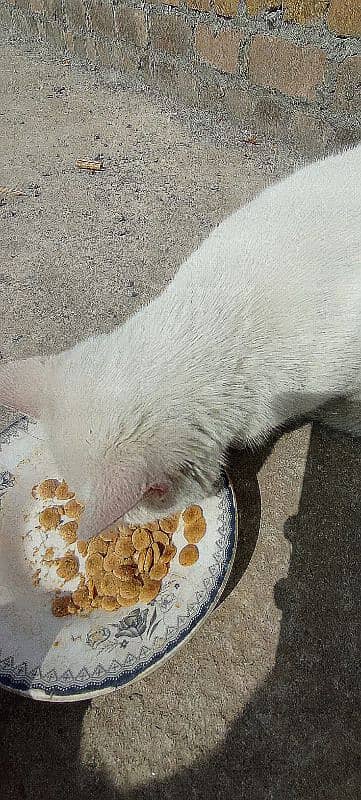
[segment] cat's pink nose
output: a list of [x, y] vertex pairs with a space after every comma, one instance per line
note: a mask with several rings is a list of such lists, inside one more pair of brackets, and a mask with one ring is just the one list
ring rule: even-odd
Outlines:
[[147, 487], [145, 493], [145, 495], [150, 494], [155, 494], [159, 496], [162, 496], [166, 494], [168, 490], [168, 486], [165, 484], [154, 484], [152, 485]]

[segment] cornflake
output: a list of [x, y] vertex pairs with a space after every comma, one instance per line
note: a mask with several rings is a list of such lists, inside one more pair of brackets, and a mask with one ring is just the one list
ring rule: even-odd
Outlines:
[[66, 482], [62, 481], [57, 487], [55, 492], [55, 496], [57, 500], [67, 500], [73, 498], [74, 498], [74, 492], [71, 492]]
[[194, 521], [190, 523], [186, 523], [184, 527], [184, 536], [189, 543], [196, 544], [202, 539], [205, 534], [206, 530], [206, 523], [203, 516], [198, 518]]
[[72, 600], [75, 606], [79, 608], [85, 609], [90, 608], [91, 602], [91, 598], [86, 587], [81, 587], [83, 588], [78, 587], [72, 594]]
[[139, 601], [147, 603], [151, 602], [158, 594], [160, 590], [161, 586], [161, 581], [151, 580], [145, 583], [141, 589], [139, 595]]
[[194, 564], [198, 560], [199, 556], [199, 552], [197, 546], [194, 544], [188, 544], [180, 551], [179, 556], [179, 563], [183, 566], [190, 566]]
[[105, 596], [101, 598], [101, 602], [100, 606], [103, 610], [111, 612], [115, 610], [120, 607], [119, 606], [117, 600], [117, 598], [113, 596]]
[[103, 539], [99, 536], [96, 536], [89, 540], [88, 545], [88, 556], [94, 553], [99, 553], [104, 556], [107, 554], [109, 545], [108, 542]]
[[127, 558], [132, 557], [135, 552], [135, 548], [133, 544], [131, 539], [119, 538], [115, 545], [115, 553], [123, 558]]
[[56, 506], [52, 506], [46, 508], [39, 513], [39, 521], [41, 528], [45, 531], [55, 529], [59, 526], [61, 519], [62, 512], [62, 508]]
[[159, 521], [160, 528], [166, 533], [171, 534], [175, 533], [177, 529], [179, 524], [180, 514], [177, 514], [169, 517]]
[[59, 484], [59, 481], [52, 479], [47, 479], [41, 483], [38, 487], [34, 487], [39, 498], [45, 500], [54, 498]]
[[59, 617], [63, 617], [69, 615], [69, 603], [71, 602], [71, 598], [68, 596], [63, 595], [57, 596], [52, 600], [52, 612], [54, 616]]
[[132, 543], [135, 549], [136, 550], [141, 551], [145, 549], [151, 545], [151, 535], [146, 529], [138, 528], [133, 532], [132, 538]]
[[78, 573], [79, 567], [78, 562], [74, 554], [70, 553], [57, 560], [57, 567], [56, 571], [59, 577], [61, 577], [65, 581], [69, 581], [73, 579]]
[[84, 557], [87, 555], [88, 549], [88, 542], [83, 540], [78, 540], [77, 543], [77, 548], [80, 555]]
[[66, 543], [70, 544], [75, 543], [77, 539], [77, 533], [78, 525], [76, 521], [73, 521], [62, 524], [59, 529], [59, 533]]
[[104, 560], [102, 556], [98, 553], [93, 553], [87, 557], [85, 568], [86, 574], [89, 576], [94, 576], [94, 577], [98, 574], [103, 571], [103, 566]]
[[203, 516], [203, 512], [201, 507], [197, 505], [192, 505], [183, 511], [182, 516], [185, 524], [189, 524], [194, 522], [198, 519]]
[[74, 499], [71, 499], [64, 507], [64, 513], [69, 517], [74, 519], [79, 520], [80, 517], [84, 509], [84, 505], [80, 503]]

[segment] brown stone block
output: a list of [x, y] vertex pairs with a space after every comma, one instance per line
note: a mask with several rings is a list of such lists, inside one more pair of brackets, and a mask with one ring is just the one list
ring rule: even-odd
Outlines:
[[289, 96], [312, 100], [316, 100], [316, 90], [323, 82], [326, 64], [326, 57], [324, 51], [311, 46], [299, 46], [279, 37], [255, 35], [251, 43], [249, 61], [249, 77], [252, 84], [275, 89]]
[[101, 2], [98, 0], [92, 0], [89, 8], [89, 12], [92, 28], [94, 32], [110, 38], [113, 38], [115, 34], [113, 8], [111, 4], [106, 2]]
[[192, 46], [192, 29], [186, 20], [176, 12], [172, 14], [155, 13], [151, 16], [150, 23], [150, 38], [152, 46], [155, 50], [166, 52], [173, 55], [184, 57], [190, 55]]
[[120, 37], [139, 47], [143, 48], [147, 45], [148, 39], [146, 21], [144, 12], [139, 9], [132, 8], [125, 6], [118, 6], [115, 11], [115, 19], [116, 31]]
[[329, 0], [286, 0], [283, 2], [283, 6], [285, 13], [285, 20], [295, 22], [301, 24], [305, 24], [309, 22], [323, 17], [329, 5]]
[[341, 36], [359, 36], [361, 33], [361, 4], [360, 0], [331, 0], [327, 20], [330, 30]]
[[235, 30], [222, 30], [215, 34], [207, 23], [202, 23], [197, 26], [195, 41], [196, 50], [201, 60], [209, 64], [219, 70], [226, 73], [236, 73], [238, 69], [238, 61], [240, 44], [243, 38], [241, 31]]

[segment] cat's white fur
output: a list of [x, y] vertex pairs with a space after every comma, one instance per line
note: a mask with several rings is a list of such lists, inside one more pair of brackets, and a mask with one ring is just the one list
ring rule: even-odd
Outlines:
[[[301, 169], [283, 181], [264, 190], [259, 196], [223, 221], [182, 265], [162, 294], [110, 334], [91, 338], [57, 356], [0, 365], [0, 402], [40, 417], [46, 427], [60, 473], [88, 504], [81, 535], [88, 536], [124, 514], [127, 521], [142, 522], [176, 510], [211, 493], [229, 443], [259, 443], [271, 430], [293, 417], [308, 414], [328, 400], [341, 399], [328, 413], [334, 425], [361, 432], [361, 145], [353, 149]], [[158, 484], [163, 493], [145, 491]]]

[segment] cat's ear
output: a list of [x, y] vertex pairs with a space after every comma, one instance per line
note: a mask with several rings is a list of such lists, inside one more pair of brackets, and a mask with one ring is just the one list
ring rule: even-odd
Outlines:
[[45, 357], [33, 357], [14, 362], [0, 361], [0, 405], [13, 409], [37, 418], [41, 416], [41, 411], [45, 404], [49, 379], [50, 359]]

